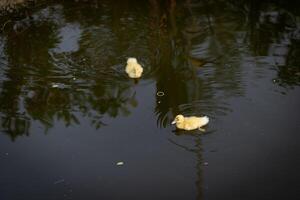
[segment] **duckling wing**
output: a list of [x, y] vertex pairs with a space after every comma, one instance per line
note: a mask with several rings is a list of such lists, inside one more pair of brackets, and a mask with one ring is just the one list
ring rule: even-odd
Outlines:
[[140, 72], [142, 73], [143, 71], [143, 67], [140, 65], [139, 64], [140, 68]]
[[130, 64], [126, 65], [126, 66], [125, 70], [127, 74], [130, 74], [132, 70], [133, 66], [132, 68], [132, 65], [128, 65]]
[[143, 72], [143, 67], [142, 69], [141, 65], [138, 64], [136, 68], [136, 73], [138, 76], [142, 76], [141, 75]]
[[193, 130], [199, 128], [200, 123], [200, 119], [197, 117], [186, 117], [185, 120], [185, 126], [186, 130]]
[[138, 76], [136, 66], [131, 64], [132, 65], [127, 65], [125, 70], [129, 77], [133, 78], [137, 78]]

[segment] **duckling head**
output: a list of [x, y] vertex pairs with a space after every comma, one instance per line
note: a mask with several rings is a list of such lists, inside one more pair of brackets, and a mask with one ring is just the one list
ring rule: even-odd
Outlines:
[[128, 57], [127, 64], [133, 64], [137, 63], [137, 59], [135, 58], [131, 58], [133, 57], [129, 58]]
[[184, 121], [184, 116], [182, 115], [177, 115], [172, 123], [172, 124], [181, 123]]

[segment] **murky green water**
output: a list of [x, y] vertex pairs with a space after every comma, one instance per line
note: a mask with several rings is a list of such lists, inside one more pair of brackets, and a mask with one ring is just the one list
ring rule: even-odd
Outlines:
[[[42, 1], [32, 8], [21, 9], [18, 13], [1, 17], [0, 48], [0, 200], [31, 199], [290, 199], [299, 191], [299, 162], [300, 150], [298, 145], [300, 129], [300, 18], [299, 5], [292, 2], [274, 1], [265, 2], [261, 1], [161, 1], [157, 0], [141, 1], [86, 1], [52, 1], [47, 4]], [[186, 115], [208, 115], [211, 120], [204, 133], [176, 131], [170, 123], [178, 113]], [[128, 57], [136, 57], [144, 68], [143, 76], [138, 82], [128, 78], [124, 70]], [[156, 96], [161, 91], [164, 96]]]

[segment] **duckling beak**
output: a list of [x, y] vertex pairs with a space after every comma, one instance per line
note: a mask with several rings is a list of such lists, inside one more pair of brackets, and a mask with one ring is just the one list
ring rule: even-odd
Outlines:
[[171, 124], [176, 124], [176, 123], [175, 119]]

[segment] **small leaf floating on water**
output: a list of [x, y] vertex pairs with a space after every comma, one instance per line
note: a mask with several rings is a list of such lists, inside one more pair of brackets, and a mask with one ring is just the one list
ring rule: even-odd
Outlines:
[[116, 163], [117, 166], [121, 166], [124, 165], [124, 162], [121, 161]]

